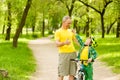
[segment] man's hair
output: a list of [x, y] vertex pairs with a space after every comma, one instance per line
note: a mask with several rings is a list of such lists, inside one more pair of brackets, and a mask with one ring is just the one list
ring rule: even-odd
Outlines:
[[62, 23], [69, 19], [71, 19], [70, 16], [64, 16], [62, 20]]

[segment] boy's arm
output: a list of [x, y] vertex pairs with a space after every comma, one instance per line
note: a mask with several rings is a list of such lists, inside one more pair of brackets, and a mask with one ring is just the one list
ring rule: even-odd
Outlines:
[[[81, 37], [77, 34], [75, 36], [79, 45], [82, 47], [84, 46], [84, 43]], [[80, 59], [80, 54], [81, 50], [80, 48], [78, 54], [77, 58]]]
[[97, 58], [97, 53], [95, 49], [93, 47], [91, 50], [92, 56], [91, 57], [93, 60]]
[[82, 46], [84, 45], [84, 42], [83, 42], [81, 37], [77, 34], [76, 33], [76, 38], [79, 44]]
[[92, 47], [90, 51], [91, 55], [89, 59], [88, 58], [88, 63], [93, 62], [94, 62], [95, 58], [96, 60], [97, 54], [97, 53], [95, 49], [93, 48]]

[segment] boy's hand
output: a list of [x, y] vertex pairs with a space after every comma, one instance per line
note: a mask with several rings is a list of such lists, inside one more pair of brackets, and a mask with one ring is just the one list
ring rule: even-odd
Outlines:
[[74, 29], [71, 31], [75, 34], [76, 34], [76, 30]]
[[92, 62], [92, 58], [89, 58], [88, 61], [88, 63]]

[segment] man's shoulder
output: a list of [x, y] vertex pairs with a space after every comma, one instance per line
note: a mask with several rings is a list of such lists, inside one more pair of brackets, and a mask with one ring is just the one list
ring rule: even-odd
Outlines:
[[69, 28], [68, 31], [72, 32], [71, 28], [70, 30]]
[[58, 29], [54, 32], [58, 32], [57, 33], [62, 31], [61, 28]]

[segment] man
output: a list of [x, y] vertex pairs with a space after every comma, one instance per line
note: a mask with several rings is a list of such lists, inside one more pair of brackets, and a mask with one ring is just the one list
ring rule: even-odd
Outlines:
[[76, 42], [77, 44], [77, 41], [73, 32], [71, 32], [73, 31], [69, 29], [71, 22], [72, 22], [70, 17], [68, 16], [64, 16], [62, 21], [62, 25], [60, 29], [58, 29], [55, 33], [55, 38], [56, 44], [58, 48], [59, 52], [59, 57], [58, 72], [58, 80], [63, 80], [64, 78], [64, 76], [69, 76], [69, 80], [74, 80], [74, 76], [76, 73], [76, 63], [71, 62], [70, 59], [75, 59], [76, 57], [76, 52], [73, 42]]

